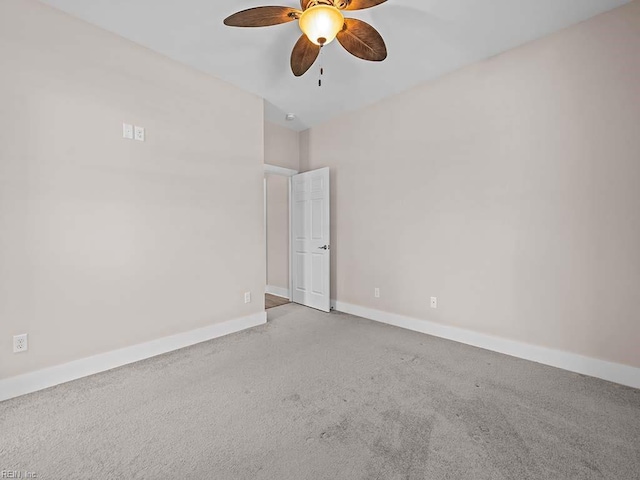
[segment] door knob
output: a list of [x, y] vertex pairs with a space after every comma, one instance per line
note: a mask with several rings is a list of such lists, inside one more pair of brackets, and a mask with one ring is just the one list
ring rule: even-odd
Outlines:
[[325, 245], [317, 248], [325, 250], [330, 250], [330, 246], [329, 245]]

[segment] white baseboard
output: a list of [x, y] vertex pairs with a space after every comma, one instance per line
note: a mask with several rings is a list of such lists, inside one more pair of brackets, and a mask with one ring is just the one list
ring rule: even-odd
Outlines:
[[64, 364], [9, 378], [0, 381], [0, 401], [23, 395], [115, 368], [223, 336], [266, 323], [267, 319], [266, 312], [261, 312], [250, 316], [215, 324], [202, 328], [147, 342], [81, 359]]
[[280, 287], [267, 285], [266, 288], [265, 293], [281, 297], [288, 299], [290, 299], [290, 293], [289, 289]]
[[338, 311], [418, 332], [458, 342], [547, 365], [589, 376], [640, 389], [640, 368], [610, 362], [567, 352], [528, 344], [437, 323], [371, 309], [334, 300], [334, 308]]

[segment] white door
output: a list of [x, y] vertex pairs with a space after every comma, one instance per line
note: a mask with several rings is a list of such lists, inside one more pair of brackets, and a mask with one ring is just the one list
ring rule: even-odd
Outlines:
[[292, 301], [296, 303], [324, 311], [330, 312], [330, 171], [328, 167], [318, 170], [292, 176], [292, 257], [291, 261], [292, 269]]

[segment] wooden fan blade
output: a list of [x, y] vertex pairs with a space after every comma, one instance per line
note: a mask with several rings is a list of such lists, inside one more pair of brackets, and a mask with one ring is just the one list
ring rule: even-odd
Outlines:
[[293, 21], [299, 18], [301, 12], [296, 9], [288, 7], [272, 6], [265, 6], [248, 9], [238, 12], [230, 16], [224, 20], [224, 24], [228, 26], [241, 27], [263, 27], [281, 24]]
[[301, 3], [301, 7], [303, 11], [306, 10], [309, 4], [313, 0], [301, 0], [300, 3]]
[[382, 37], [376, 29], [367, 23], [357, 19], [351, 18], [346, 18], [343, 30], [337, 34], [337, 38], [340, 44], [351, 54], [359, 58], [370, 61], [383, 61], [387, 56], [387, 52], [385, 43]]
[[347, 6], [342, 9], [347, 10], [360, 10], [369, 8], [374, 7], [381, 4], [386, 2], [388, 0], [347, 0]]
[[321, 47], [313, 43], [303, 34], [297, 42], [292, 52], [291, 61], [291, 67], [295, 76], [301, 76], [309, 70], [319, 55]]

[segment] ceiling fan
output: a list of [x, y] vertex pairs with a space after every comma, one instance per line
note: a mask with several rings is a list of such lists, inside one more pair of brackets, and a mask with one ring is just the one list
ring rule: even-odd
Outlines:
[[291, 58], [291, 67], [295, 76], [300, 76], [307, 72], [317, 59], [322, 47], [328, 44], [335, 39], [350, 53], [359, 58], [370, 61], [383, 61], [387, 56], [386, 46], [382, 37], [377, 30], [366, 22], [353, 18], [344, 18], [342, 10], [360, 10], [370, 8], [386, 2], [388, 0], [301, 0], [301, 9], [277, 6], [267, 6], [252, 8], [235, 13], [224, 20], [224, 25], [238, 27], [261, 27], [281, 24], [298, 20], [303, 34], [294, 46]]

